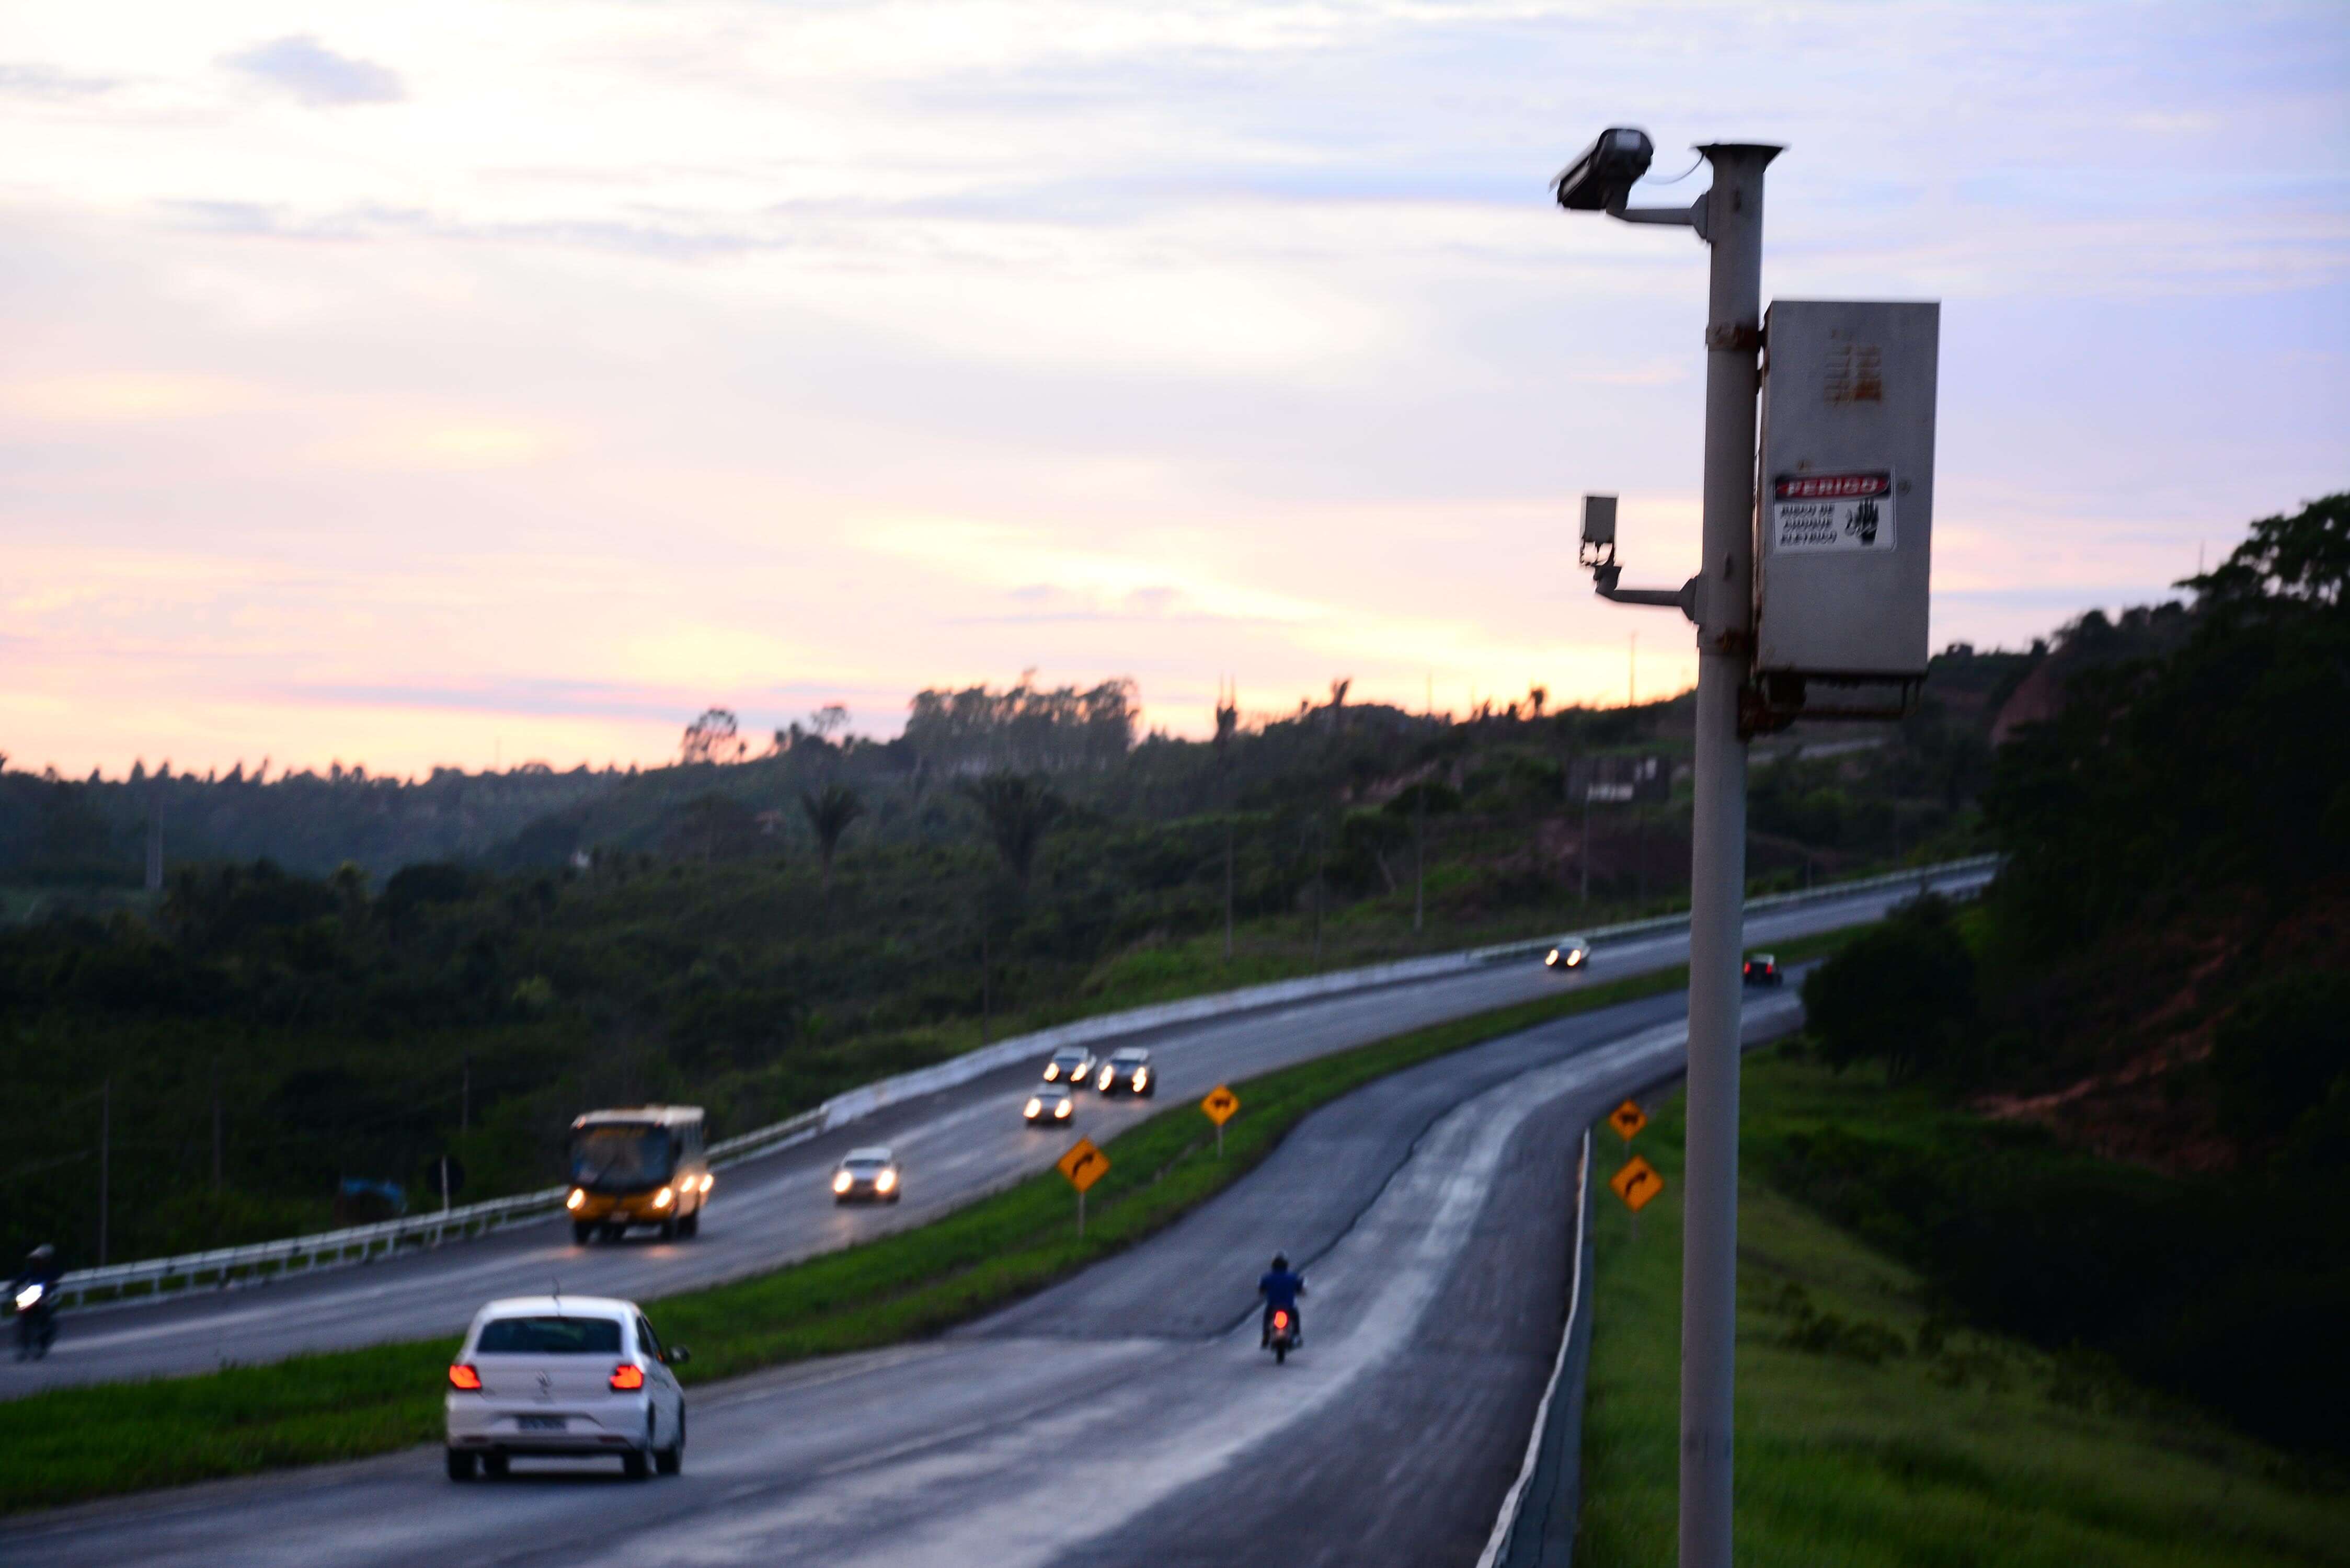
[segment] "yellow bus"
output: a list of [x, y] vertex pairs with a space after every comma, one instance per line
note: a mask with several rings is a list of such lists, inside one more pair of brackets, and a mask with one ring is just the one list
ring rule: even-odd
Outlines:
[[695, 1236], [714, 1180], [705, 1159], [704, 1111], [699, 1106], [651, 1106], [586, 1112], [571, 1125], [567, 1154], [571, 1189], [566, 1199], [576, 1243], [585, 1246], [594, 1237], [618, 1241], [631, 1225], [656, 1226], [662, 1240]]

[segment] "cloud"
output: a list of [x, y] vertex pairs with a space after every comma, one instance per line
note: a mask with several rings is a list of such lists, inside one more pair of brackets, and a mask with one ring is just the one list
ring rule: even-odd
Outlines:
[[308, 107], [329, 107], [401, 101], [407, 97], [398, 74], [384, 66], [337, 54], [308, 35], [293, 35], [268, 42], [222, 61], [229, 68], [288, 90]]
[[0, 95], [49, 100], [66, 99], [100, 94], [112, 90], [116, 83], [109, 78], [73, 75], [45, 65], [0, 63]]

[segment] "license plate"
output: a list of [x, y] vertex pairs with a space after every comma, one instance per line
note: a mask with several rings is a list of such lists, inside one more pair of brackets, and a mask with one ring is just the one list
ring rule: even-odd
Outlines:
[[518, 1417], [518, 1429], [530, 1432], [546, 1432], [564, 1431], [567, 1427], [567, 1418], [559, 1417]]

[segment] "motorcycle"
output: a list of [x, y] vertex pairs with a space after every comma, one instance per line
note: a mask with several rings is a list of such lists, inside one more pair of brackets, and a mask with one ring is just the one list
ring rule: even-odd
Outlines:
[[1285, 1364], [1286, 1356], [1298, 1345], [1298, 1327], [1295, 1313], [1289, 1309], [1276, 1307], [1273, 1312], [1266, 1345], [1274, 1354], [1277, 1365]]
[[50, 1293], [45, 1282], [34, 1282], [25, 1285], [16, 1293], [13, 1303], [18, 1327], [18, 1360], [39, 1360], [46, 1355], [56, 1336], [55, 1312], [48, 1299]]

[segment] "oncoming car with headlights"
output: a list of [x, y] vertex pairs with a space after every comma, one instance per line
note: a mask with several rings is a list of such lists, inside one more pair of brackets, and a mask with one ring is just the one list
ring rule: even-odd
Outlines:
[[1580, 969], [1589, 961], [1590, 948], [1587, 940], [1575, 936], [1564, 937], [1546, 951], [1544, 961], [1546, 968], [1562, 971]]
[[830, 1183], [836, 1202], [869, 1201], [897, 1203], [902, 1196], [902, 1174], [889, 1146], [874, 1146], [850, 1149], [836, 1168]]
[[447, 1474], [453, 1480], [471, 1480], [478, 1469], [494, 1478], [505, 1476], [513, 1457], [618, 1458], [629, 1479], [681, 1473], [686, 1443], [685, 1401], [672, 1368], [690, 1358], [682, 1346], [663, 1347], [637, 1304], [619, 1299], [554, 1296], [494, 1300], [478, 1312], [448, 1373], [444, 1402]]
[[704, 1154], [704, 1113], [700, 1106], [651, 1106], [588, 1112], [574, 1119], [567, 1149], [571, 1189], [565, 1199], [576, 1242], [584, 1246], [594, 1236], [618, 1241], [632, 1224], [656, 1227], [662, 1240], [696, 1235], [714, 1182]]
[[1075, 1092], [1073, 1086], [1066, 1083], [1048, 1085], [1031, 1095], [1024, 1103], [1023, 1109], [1024, 1119], [1030, 1127], [1064, 1125], [1072, 1118], [1075, 1108]]
[[1119, 1050], [1099, 1067], [1095, 1082], [1098, 1091], [1106, 1096], [1123, 1091], [1143, 1097], [1155, 1096], [1156, 1080], [1150, 1063], [1150, 1054], [1146, 1048], [1131, 1047]]
[[1093, 1075], [1097, 1062], [1089, 1049], [1080, 1046], [1065, 1048], [1055, 1052], [1043, 1068], [1042, 1077], [1048, 1084], [1079, 1085]]

